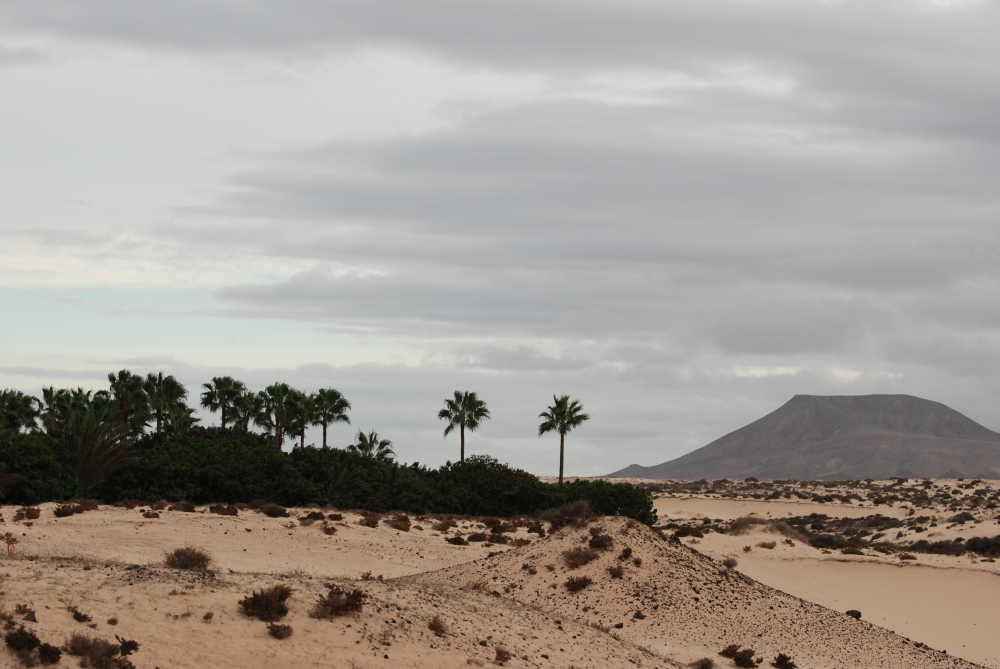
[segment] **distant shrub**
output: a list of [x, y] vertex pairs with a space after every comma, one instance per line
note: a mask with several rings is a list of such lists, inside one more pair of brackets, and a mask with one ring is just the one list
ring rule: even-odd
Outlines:
[[497, 646], [495, 650], [495, 663], [502, 665], [511, 660], [513, 656], [510, 652], [501, 646]]
[[853, 546], [849, 546], [842, 549], [841, 553], [845, 555], [864, 555], [864, 552], [860, 549]]
[[59, 518], [71, 516], [78, 513], [83, 513], [84, 511], [83, 507], [75, 504], [61, 504], [54, 507], [53, 512], [54, 515]]
[[188, 513], [193, 513], [197, 509], [193, 503], [184, 501], [180, 501], [175, 503], [169, 507], [169, 511], [176, 511]]
[[439, 532], [447, 532], [448, 530], [457, 526], [457, 523], [453, 519], [449, 518], [445, 518], [438, 520], [440, 521], [432, 525], [432, 530]]
[[40, 509], [33, 507], [26, 507], [26, 506], [18, 509], [15, 513], [13, 520], [16, 522], [24, 520], [35, 520], [39, 518], [41, 514]]
[[286, 602], [293, 592], [291, 588], [285, 585], [276, 585], [254, 592], [237, 602], [245, 615], [256, 618], [264, 622], [274, 622], [287, 615], [288, 609]]
[[771, 663], [771, 666], [777, 669], [798, 669], [797, 665], [794, 662], [791, 657], [783, 653], [779, 653]]
[[619, 579], [623, 577], [624, 569], [621, 565], [615, 565], [613, 566], [608, 566], [607, 570], [611, 578], [615, 578]]
[[754, 516], [742, 516], [731, 521], [726, 529], [726, 533], [732, 535], [740, 535], [745, 534], [763, 525], [768, 525], [770, 521]]
[[387, 525], [399, 531], [408, 532], [410, 531], [411, 523], [410, 518], [405, 514], [400, 513], [385, 521]]
[[717, 666], [714, 660], [706, 657], [707, 658], [702, 658], [689, 663], [688, 667], [691, 669], [716, 669]]
[[285, 625], [273, 623], [269, 623], [267, 627], [269, 634], [273, 637], [279, 639], [284, 639], [290, 637], [293, 632], [293, 628], [289, 625]]
[[81, 658], [80, 666], [88, 666], [94, 669], [134, 669], [134, 665], [125, 658], [139, 649], [139, 644], [132, 640], [122, 639], [116, 636], [117, 643], [93, 637], [84, 634], [74, 633], [63, 648], [69, 655]]
[[6, 632], [5, 637], [6, 645], [15, 651], [23, 651], [30, 652], [39, 646], [41, 642], [35, 634], [22, 625], [16, 629]]
[[563, 552], [562, 556], [565, 563], [570, 569], [576, 569], [596, 559], [599, 555], [596, 550], [589, 548], [577, 547]]
[[509, 542], [509, 538], [502, 534], [492, 534], [488, 537], [487, 541], [491, 543], [498, 544], [506, 544]]
[[94, 511], [99, 509], [101, 502], [93, 499], [78, 498], [76, 499], [72, 499], [69, 503], [79, 506], [85, 511]]
[[555, 531], [563, 527], [570, 526], [581, 527], [589, 523], [594, 517], [590, 504], [587, 500], [577, 500], [552, 509], [545, 510], [539, 513], [539, 518], [550, 523], [551, 531]]
[[179, 548], [167, 554], [165, 561], [167, 567], [192, 571], [206, 571], [211, 561], [209, 555], [200, 549], [188, 546], [189, 547]]
[[858, 620], [860, 620], [862, 616], [861, 612], [857, 610], [849, 610], [847, 611], [846, 612], [846, 616], [847, 615]]
[[229, 516], [237, 516], [239, 511], [237, 506], [226, 504], [214, 504], [209, 506], [209, 511], [214, 514]]
[[966, 548], [970, 551], [989, 556], [993, 556], [1000, 555], [1000, 536], [995, 536], [991, 538], [985, 537], [973, 537], [968, 539], [965, 543]]
[[431, 620], [428, 625], [428, 627], [437, 637], [444, 637], [447, 632], [447, 627], [440, 615], [436, 614]]
[[125, 508], [131, 510], [143, 505], [142, 501], [131, 499], [127, 499], [123, 500], [120, 500], [114, 503], [112, 506], [120, 508]]
[[577, 592], [587, 587], [594, 582], [592, 580], [589, 576], [582, 576], [578, 577], [572, 577], [568, 578], [564, 585], [570, 592]]
[[287, 509], [279, 505], [270, 503], [267, 503], [259, 507], [260, 511], [265, 515], [272, 518], [289, 517], [289, 514]]
[[629, 547], [625, 547], [618, 556], [618, 560], [625, 561], [632, 557], [633, 550]]
[[903, 553], [898, 556], [900, 560], [907, 561], [913, 560], [917, 560], [917, 557], [911, 554], [907, 553]]
[[766, 549], [770, 550], [775, 548], [777, 544], [773, 541], [766, 542], [758, 542], [757, 547]]
[[342, 521], [343, 519], [343, 515], [339, 513], [332, 513], [327, 516], [327, 520], [334, 521]]
[[589, 542], [589, 546], [594, 549], [605, 550], [609, 549], [613, 544], [613, 540], [611, 536], [607, 534], [604, 534], [599, 531], [599, 532], [595, 534], [593, 532]]
[[314, 618], [322, 618], [342, 616], [351, 613], [360, 612], [367, 597], [365, 593], [358, 589], [346, 590], [335, 584], [327, 584], [327, 594], [320, 596], [309, 615]]
[[468, 535], [467, 540], [469, 542], [485, 542], [489, 536], [482, 532], [476, 532]]
[[449, 543], [453, 545], [462, 546], [468, 545], [468, 541], [462, 537], [458, 536], [453, 536], [455, 537], [450, 537], [445, 540]]
[[62, 653], [59, 648], [48, 643], [41, 643], [38, 648], [39, 660], [42, 665], [51, 665], [56, 664], [60, 661]]
[[363, 511], [361, 517], [358, 522], [358, 524], [372, 528], [376, 528], [381, 519], [381, 515], [377, 513], [367, 511]]
[[730, 556], [723, 559], [722, 563], [725, 568], [731, 570], [736, 568], [738, 564], [736, 558]]

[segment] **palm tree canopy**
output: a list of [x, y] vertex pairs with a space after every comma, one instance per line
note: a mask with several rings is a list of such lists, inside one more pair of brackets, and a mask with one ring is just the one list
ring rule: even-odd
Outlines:
[[564, 435], [590, 418], [588, 414], [584, 413], [582, 405], [576, 400], [570, 401], [570, 395], [563, 395], [559, 397], [553, 396], [554, 403], [538, 416], [544, 420], [539, 426], [539, 436], [551, 431]]
[[166, 410], [170, 407], [184, 402], [188, 396], [188, 392], [184, 385], [177, 380], [173, 375], [164, 376], [162, 371], [157, 374], [148, 373], [143, 384], [143, 388], [149, 399], [149, 403], [154, 410], [159, 409]]
[[355, 437], [357, 443], [349, 446], [348, 450], [359, 455], [385, 461], [392, 461], [395, 456], [392, 446], [392, 441], [385, 439], [380, 439], [376, 431], [372, 430], [367, 435], [360, 430]]
[[0, 392], [0, 429], [7, 429], [17, 431], [24, 429], [28, 430], [36, 428], [36, 419], [40, 414], [41, 402], [36, 398], [20, 391], [5, 389]]
[[485, 402], [479, 399], [475, 392], [467, 392], [454, 391], [454, 399], [445, 399], [445, 408], [439, 411], [438, 419], [447, 420], [448, 424], [444, 431], [444, 436], [448, 435], [457, 427], [464, 425], [465, 429], [473, 432], [480, 426], [482, 421], [489, 420], [491, 416]]
[[273, 434], [279, 425], [283, 430], [287, 423], [289, 398], [294, 391], [288, 384], [279, 382], [269, 386], [257, 394], [260, 400], [259, 409], [254, 419], [255, 425], [263, 428], [269, 433]]
[[204, 390], [201, 395], [201, 406], [215, 412], [224, 408], [228, 410], [245, 389], [244, 384], [230, 376], [214, 377], [210, 383], [203, 384]]
[[321, 389], [314, 394], [314, 410], [313, 425], [331, 424], [340, 422], [350, 424], [350, 419], [346, 412], [351, 408], [350, 402], [337, 389]]

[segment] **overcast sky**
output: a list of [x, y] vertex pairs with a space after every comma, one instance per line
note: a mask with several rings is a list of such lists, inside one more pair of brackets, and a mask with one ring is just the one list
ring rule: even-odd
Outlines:
[[[172, 372], [195, 390], [213, 375], [232, 374], [256, 390], [278, 379], [306, 390], [336, 386], [354, 403], [353, 426], [393, 439], [400, 459], [437, 465], [458, 456], [457, 438], [443, 439], [436, 412], [455, 389], [479, 391], [495, 417], [467, 441], [469, 453], [487, 453], [541, 475], [558, 471], [558, 437], [537, 438], [538, 415], [557, 392], [579, 398], [593, 418], [567, 439], [567, 474], [602, 474], [633, 463], [653, 465], [686, 453], [775, 409], [796, 394], [907, 393], [943, 402], [993, 429], [1000, 429], [1000, 151], [1000, 4], [994, 1], [641, 1], [435, 0], [419, 3], [260, 1], [6, 0], [0, 10], [0, 385], [37, 393], [44, 384], [103, 387], [112, 369]], [[352, 430], [338, 426], [331, 441], [349, 444]]]

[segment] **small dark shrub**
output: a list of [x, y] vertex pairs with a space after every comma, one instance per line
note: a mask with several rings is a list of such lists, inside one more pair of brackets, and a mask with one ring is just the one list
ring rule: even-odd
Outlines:
[[322, 527], [324, 534], [328, 535], [332, 535], [336, 534], [337, 530], [335, 526], [328, 524], [327, 521], [324, 521]]
[[732, 659], [734, 664], [738, 667], [748, 669], [752, 669], [758, 666], [758, 664], [754, 658], [755, 652], [753, 649], [742, 649], [737, 652]]
[[11, 630], [5, 634], [5, 639], [6, 645], [15, 651], [24, 651], [29, 652], [38, 647], [41, 643], [37, 636], [32, 632], [21, 626], [15, 630]]
[[680, 527], [671, 535], [676, 539], [687, 537], [703, 538], [704, 534], [702, 531], [696, 528], [688, 527]]
[[285, 625], [270, 623], [267, 627], [269, 634], [273, 637], [279, 639], [284, 639], [289, 637], [292, 635], [293, 629], [290, 625]]
[[154, 503], [150, 504], [150, 509], [155, 511], [159, 511], [167, 509], [171, 504], [165, 500], [161, 500]]
[[189, 502], [181, 501], [182, 502], [177, 502], [170, 506], [168, 510], [174, 511], [178, 511], [182, 512], [191, 513], [195, 512], [195, 505]]
[[842, 549], [842, 554], [847, 555], [864, 555], [864, 552], [860, 549], [853, 546], [849, 546]]
[[42, 643], [38, 648], [39, 659], [42, 665], [52, 665], [59, 662], [62, 654], [59, 648], [48, 643]]
[[613, 540], [611, 536], [606, 534], [597, 534], [592, 536], [589, 542], [589, 546], [594, 549], [605, 550], [609, 549], [613, 545]]
[[545, 536], [545, 531], [541, 523], [535, 522], [529, 524], [527, 528], [527, 533], [534, 533], [539, 535], [539, 539]]
[[188, 546], [190, 547], [179, 548], [166, 555], [165, 562], [166, 566], [171, 568], [195, 571], [206, 571], [212, 559], [203, 550]]
[[14, 521], [29, 520], [35, 520], [39, 518], [41, 513], [40, 509], [33, 507], [21, 507], [15, 512]]
[[443, 637], [447, 632], [447, 627], [440, 615], [435, 615], [428, 624], [429, 629], [438, 637]]
[[504, 648], [498, 645], [495, 650], [495, 662], [502, 665], [512, 659], [512, 654]]
[[634, 557], [632, 561], [635, 566], [637, 567], [641, 567], [643, 560], [638, 557]]
[[583, 576], [579, 577], [570, 577], [564, 584], [567, 589], [571, 592], [577, 592], [589, 586], [593, 582], [591, 578], [587, 576]]
[[285, 585], [276, 585], [253, 593], [239, 601], [239, 605], [246, 616], [256, 618], [264, 622], [274, 622], [288, 614], [288, 608], [286, 602], [293, 592], [291, 588]]
[[779, 653], [772, 662], [771, 666], [777, 669], [799, 669], [792, 659], [792, 658], [783, 653]]
[[509, 538], [502, 534], [491, 534], [488, 538], [488, 542], [496, 544], [506, 544], [509, 542]]
[[343, 519], [343, 515], [339, 513], [332, 513], [327, 516], [327, 520], [334, 521], [342, 521]]
[[614, 566], [610, 566], [606, 569], [612, 578], [617, 578], [619, 579], [623, 577], [624, 569], [621, 565], [616, 565]]
[[88, 666], [94, 669], [134, 669], [134, 665], [125, 657], [138, 649], [138, 642], [127, 640], [116, 637], [118, 644], [81, 634], [75, 633], [69, 640], [63, 649], [70, 655], [82, 658], [80, 664]]
[[454, 536], [456, 537], [451, 537], [446, 539], [447, 542], [454, 545], [463, 546], [468, 545], [468, 542], [463, 538], [459, 536]]
[[214, 612], [209, 611], [204, 614], [202, 618], [204, 622], [209, 623], [213, 620], [214, 616]]
[[775, 548], [777, 544], [773, 541], [766, 542], [758, 542], [757, 547], [766, 549], [770, 550]]
[[115, 626], [117, 625], [119, 621], [118, 621], [117, 617], [112, 617], [106, 620], [107, 625]]
[[618, 557], [619, 560], [622, 561], [628, 560], [632, 555], [633, 550], [629, 547], [625, 547], [621, 552]]
[[692, 662], [688, 665], [690, 669], [716, 669], [717, 666], [714, 660], [706, 657]]
[[227, 516], [237, 516], [239, 511], [237, 507], [229, 504], [214, 504], [209, 507], [210, 513]]
[[394, 529], [405, 532], [409, 532], [411, 525], [409, 517], [405, 514], [398, 514], [389, 519], [386, 524]]
[[577, 547], [563, 552], [563, 558], [566, 565], [571, 569], [576, 569], [596, 559], [600, 555], [593, 549], [589, 548]]
[[586, 500], [578, 500], [556, 508], [543, 511], [538, 515], [541, 519], [550, 523], [551, 531], [555, 531], [563, 527], [570, 525], [577, 527], [582, 527], [589, 523], [594, 517], [589, 504]]
[[731, 644], [719, 652], [720, 656], [730, 659], [734, 658], [736, 654], [740, 649], [740, 646], [736, 644]]
[[436, 523], [432, 525], [432, 530], [439, 532], [445, 532], [452, 528], [456, 527], [457, 523], [452, 519], [448, 518], [445, 518], [440, 520]]
[[857, 610], [848, 610], [845, 614], [853, 618], [860, 620], [862, 616], [861, 612]]
[[363, 511], [362, 516], [359, 520], [358, 524], [372, 528], [376, 528], [381, 519], [381, 515], [373, 512]]
[[736, 558], [732, 557], [726, 557], [722, 562], [723, 566], [727, 569], [735, 569], [738, 564]]
[[138, 650], [139, 646], [138, 642], [121, 638], [116, 635], [116, 639], [119, 643], [119, 653], [123, 656], [127, 656]]
[[468, 535], [467, 540], [469, 542], [483, 542], [487, 540], [488, 537], [485, 533], [479, 532]]
[[320, 521], [325, 520], [325, 515], [318, 511], [313, 511], [307, 514], [306, 518], [315, 521]]
[[351, 613], [360, 612], [367, 597], [365, 593], [358, 589], [346, 590], [335, 584], [327, 584], [328, 591], [326, 595], [321, 595], [309, 615], [314, 618], [321, 618], [341, 616]]
[[101, 502], [97, 500], [80, 498], [73, 499], [68, 503], [76, 505], [82, 508], [83, 512], [88, 511], [94, 511], [99, 509]]
[[83, 507], [75, 504], [61, 504], [54, 507], [53, 512], [54, 515], [59, 518], [71, 516], [78, 513], [83, 513], [84, 511]]
[[75, 621], [82, 623], [88, 623], [92, 621], [91, 616], [87, 614], [80, 611], [77, 606], [73, 605], [74, 606], [67, 606], [67, 610], [71, 613]]
[[904, 561], [911, 560], [917, 560], [916, 556], [913, 555], [908, 553], [904, 553], [899, 555], [899, 559]]
[[131, 499], [116, 501], [112, 506], [120, 508], [125, 508], [130, 510], [138, 507], [143, 505], [142, 501]]
[[160, 516], [158, 512], [152, 511], [147, 510], [143, 512], [143, 517], [147, 519], [158, 519]]
[[275, 504], [267, 503], [260, 507], [260, 511], [270, 518], [289, 517], [289, 514], [286, 508], [280, 506]]

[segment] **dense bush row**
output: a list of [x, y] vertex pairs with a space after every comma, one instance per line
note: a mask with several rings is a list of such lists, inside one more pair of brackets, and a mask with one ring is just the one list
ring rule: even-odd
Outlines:
[[[650, 493], [632, 485], [599, 481], [574, 481], [561, 486], [545, 484], [535, 476], [486, 456], [474, 456], [461, 463], [448, 463], [437, 470], [416, 464], [404, 465], [341, 449], [306, 446], [285, 453], [267, 436], [208, 428], [195, 428], [180, 436], [150, 435], [142, 437], [132, 449], [138, 460], [115, 473], [89, 494], [110, 503], [121, 499], [187, 501], [200, 504], [248, 502], [257, 498], [285, 505], [323, 504], [376, 511], [396, 509], [416, 513], [453, 513], [502, 516], [528, 514], [577, 500], [586, 499], [597, 514], [629, 516], [649, 525], [656, 521]], [[0, 430], [0, 463], [6, 464], [5, 504], [29, 504], [75, 498], [81, 491], [70, 453], [62, 441], [54, 437]]]

